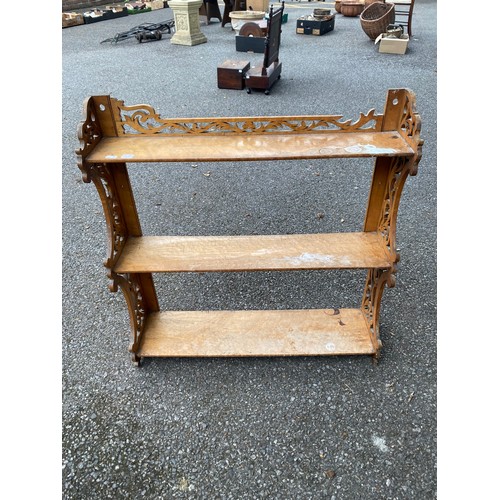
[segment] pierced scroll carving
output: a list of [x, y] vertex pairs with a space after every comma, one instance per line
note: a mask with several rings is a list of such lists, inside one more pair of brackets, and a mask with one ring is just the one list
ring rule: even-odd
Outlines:
[[90, 182], [89, 167], [83, 159], [91, 152], [102, 136], [102, 132], [98, 121], [96, 117], [95, 108], [91, 97], [85, 102], [84, 109], [84, 120], [78, 125], [78, 138], [80, 142], [80, 148], [76, 150], [78, 167], [80, 168], [84, 182], [88, 183]]
[[139, 364], [141, 359], [137, 354], [140, 346], [147, 314], [146, 302], [139, 277], [135, 274], [126, 274], [122, 275], [111, 272], [113, 281], [119, 286], [122, 291], [126, 301], [129, 313], [131, 330], [131, 341], [129, 345], [129, 349], [134, 363]]
[[377, 347], [376, 357], [378, 357], [382, 344], [379, 337], [379, 322], [381, 302], [385, 284], [390, 288], [395, 285], [394, 274], [396, 271], [395, 267], [388, 270], [378, 269], [369, 269], [367, 277], [361, 305], [361, 310], [365, 318], [373, 342]]
[[408, 138], [416, 137], [415, 136], [420, 130], [420, 116], [416, 111], [416, 107], [415, 98], [414, 94], [407, 91], [404, 93], [404, 97], [403, 110], [401, 115], [400, 124], [400, 131]]
[[[102, 204], [106, 220], [108, 239], [108, 255], [104, 264], [106, 268], [111, 269], [118, 259], [122, 251], [126, 241], [128, 233], [123, 214], [119, 201], [115, 184], [110, 168], [107, 164], [92, 164], [87, 167], [89, 177], [96, 187]], [[116, 292], [116, 286], [112, 286], [111, 290]]]
[[118, 129], [121, 135], [135, 134], [152, 135], [170, 133], [203, 134], [208, 133], [252, 133], [257, 134], [277, 132], [284, 133], [300, 132], [302, 133], [324, 131], [351, 132], [359, 130], [368, 131], [375, 131], [380, 130], [382, 115], [377, 115], [373, 109], [365, 114], [361, 113], [358, 121], [344, 120], [341, 115], [270, 117], [212, 118], [162, 119], [151, 106], [145, 105], [125, 106], [123, 101], [112, 100]]
[[418, 164], [422, 154], [422, 148], [423, 142], [420, 138], [421, 122], [420, 116], [416, 110], [416, 99], [414, 93], [406, 90], [404, 97], [405, 101], [403, 107], [399, 128], [400, 134], [405, 137], [407, 141], [413, 145], [416, 155], [412, 162], [409, 174], [413, 176], [417, 174]]
[[383, 237], [388, 250], [391, 254], [396, 255], [396, 222], [398, 209], [402, 191], [407, 177], [409, 173], [412, 164], [411, 161], [403, 157], [396, 157], [392, 160], [385, 190], [380, 219], [378, 227], [378, 231]]

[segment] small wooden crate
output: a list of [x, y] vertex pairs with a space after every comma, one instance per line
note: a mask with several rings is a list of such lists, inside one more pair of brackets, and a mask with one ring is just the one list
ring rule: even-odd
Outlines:
[[245, 86], [245, 76], [250, 67], [250, 62], [243, 60], [226, 60], [217, 67], [217, 72], [218, 88], [223, 89], [233, 89], [242, 90]]

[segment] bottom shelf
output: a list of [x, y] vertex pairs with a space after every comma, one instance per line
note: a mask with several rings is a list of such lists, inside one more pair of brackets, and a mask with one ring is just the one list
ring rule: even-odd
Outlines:
[[209, 357], [306, 356], [370, 354], [377, 353], [377, 348], [372, 341], [367, 324], [360, 309], [315, 309], [313, 310], [262, 310], [232, 311], [174, 311], [153, 313], [148, 316], [145, 326], [142, 342], [137, 357]]

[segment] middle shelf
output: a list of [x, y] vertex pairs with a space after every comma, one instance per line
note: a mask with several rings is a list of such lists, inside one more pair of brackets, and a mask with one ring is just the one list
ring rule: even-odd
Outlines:
[[376, 232], [352, 232], [344, 233], [274, 235], [216, 236], [145, 236], [128, 238], [118, 261], [113, 270], [118, 273], [199, 272], [297, 270], [390, 268], [395, 258], [389, 253], [383, 234]]

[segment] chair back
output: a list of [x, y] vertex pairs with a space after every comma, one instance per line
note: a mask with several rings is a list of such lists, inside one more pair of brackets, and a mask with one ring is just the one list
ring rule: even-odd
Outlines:
[[280, 8], [273, 10], [273, 6], [271, 4], [267, 26], [267, 32], [265, 44], [263, 67], [263, 74], [265, 74], [266, 69], [273, 63], [279, 61], [279, 50], [281, 35], [282, 18], [284, 7], [284, 0]]

